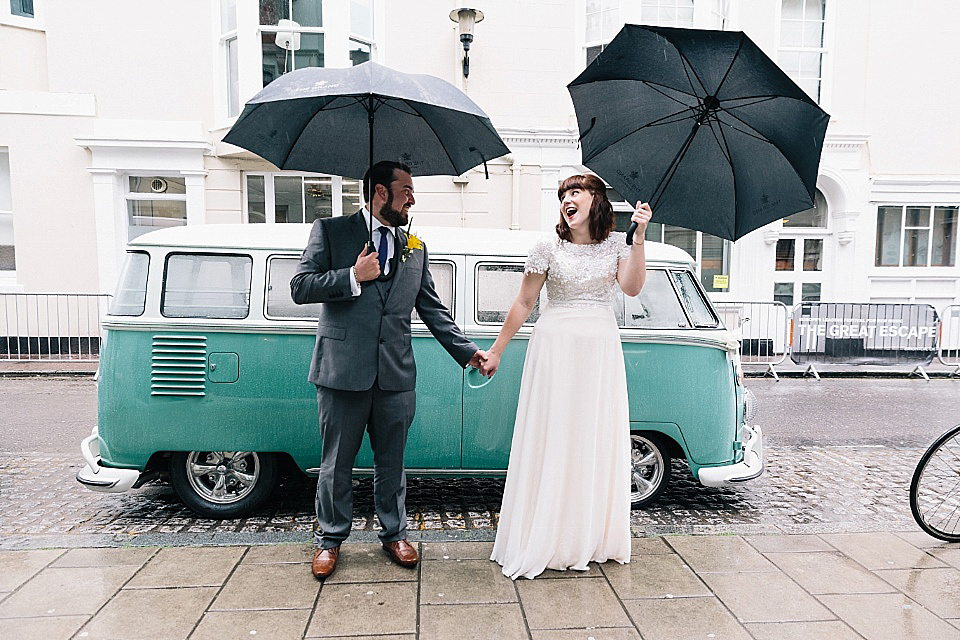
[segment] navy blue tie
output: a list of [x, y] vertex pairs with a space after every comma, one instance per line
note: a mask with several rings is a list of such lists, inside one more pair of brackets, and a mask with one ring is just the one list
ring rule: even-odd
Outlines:
[[378, 258], [381, 274], [385, 274], [385, 268], [387, 259], [388, 245], [387, 235], [389, 232], [389, 228], [382, 226], [378, 228], [381, 235], [378, 250], [377, 248]]

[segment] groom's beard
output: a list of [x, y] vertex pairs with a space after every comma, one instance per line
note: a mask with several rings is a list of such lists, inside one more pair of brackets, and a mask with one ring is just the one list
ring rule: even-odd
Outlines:
[[409, 216], [406, 212], [392, 208], [394, 199], [392, 192], [390, 192], [387, 199], [380, 212], [381, 217], [387, 221], [392, 227], [403, 227], [407, 225]]

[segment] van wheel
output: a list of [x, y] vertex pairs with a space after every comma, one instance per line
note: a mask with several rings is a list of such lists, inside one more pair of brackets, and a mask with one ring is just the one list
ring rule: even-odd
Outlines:
[[669, 482], [671, 473], [670, 457], [664, 438], [657, 434], [635, 434], [631, 435], [631, 501], [632, 507], [637, 508], [647, 506], [659, 498]]
[[171, 458], [170, 477], [172, 486], [184, 504], [201, 516], [217, 519], [226, 519], [244, 516], [260, 508], [267, 499], [275, 486], [277, 475], [277, 464], [273, 454], [251, 452], [195, 451], [191, 452], [174, 452]]

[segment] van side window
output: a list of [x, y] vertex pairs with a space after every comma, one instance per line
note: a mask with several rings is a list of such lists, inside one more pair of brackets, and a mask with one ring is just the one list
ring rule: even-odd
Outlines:
[[[477, 268], [476, 287], [476, 320], [479, 324], [503, 322], [519, 291], [523, 278], [524, 264], [479, 264]], [[532, 325], [539, 318], [541, 301], [543, 292], [537, 301], [525, 325]]]
[[300, 261], [299, 257], [289, 257], [273, 256], [268, 260], [267, 271], [266, 296], [266, 316], [270, 319], [311, 319], [316, 320], [319, 314], [320, 303], [315, 303], [300, 305], [294, 303], [291, 297], [290, 282], [298, 267]]
[[677, 290], [694, 326], [706, 328], [718, 326], [719, 322], [698, 286], [696, 277], [689, 271], [672, 271], [671, 274], [676, 285]]
[[108, 314], [118, 316], [141, 316], [145, 309], [147, 280], [149, 267], [149, 254], [142, 252], [128, 252], [122, 272], [113, 298], [109, 307]]
[[[434, 281], [435, 289], [443, 304], [450, 311], [451, 315], [455, 315], [454, 305], [455, 301], [454, 297], [455, 265], [451, 262], [431, 259], [429, 265], [429, 271]], [[422, 322], [415, 308], [411, 317], [411, 322]]]
[[668, 329], [685, 328], [690, 327], [687, 317], [665, 270], [652, 268], [647, 270], [646, 280], [641, 293], [635, 297], [624, 296], [618, 289], [617, 309], [620, 326], [630, 328]]
[[249, 296], [251, 281], [252, 257], [243, 255], [172, 253], [167, 258], [161, 307], [161, 314], [167, 317], [194, 318], [225, 318], [236, 319], [245, 318], [249, 312]]

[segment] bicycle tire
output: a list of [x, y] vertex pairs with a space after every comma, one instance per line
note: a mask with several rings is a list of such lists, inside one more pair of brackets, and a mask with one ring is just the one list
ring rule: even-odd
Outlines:
[[917, 465], [912, 478], [909, 495], [912, 514], [917, 523], [925, 532], [934, 537], [949, 542], [960, 542], [960, 425], [956, 425], [934, 441], [923, 455]]

